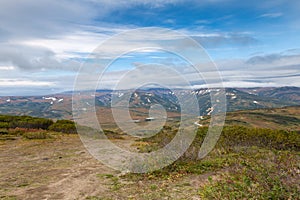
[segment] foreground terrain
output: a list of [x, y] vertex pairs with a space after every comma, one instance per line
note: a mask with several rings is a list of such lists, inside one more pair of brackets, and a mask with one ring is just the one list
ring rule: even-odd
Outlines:
[[[237, 146], [227, 152], [219, 148], [203, 160], [199, 161], [180, 161], [169, 167], [160, 171], [147, 174], [128, 174], [124, 175], [108, 168], [100, 163], [88, 154], [77, 135], [62, 135], [55, 139], [37, 140], [26, 140], [22, 139], [1, 141], [0, 150], [0, 178], [0, 189], [1, 199], [212, 199], [242, 199], [253, 197], [257, 199], [299, 199], [299, 187], [298, 183], [300, 176], [299, 151], [291, 150], [280, 150], [250, 146]], [[122, 144], [122, 140], [114, 140], [118, 144]]]
[[[300, 161], [299, 107], [266, 110], [242, 111], [228, 114], [226, 125], [216, 147], [208, 156], [201, 160], [197, 159], [197, 153], [207, 130], [205, 125], [199, 129], [195, 140], [187, 152], [177, 161], [164, 169], [144, 174], [125, 174], [111, 169], [100, 163], [89, 154], [82, 144], [78, 135], [59, 132], [54, 132], [53, 126], [66, 127], [60, 123], [68, 123], [64, 121], [50, 125], [46, 130], [38, 129], [11, 128], [1, 132], [0, 137], [0, 199], [101, 199], [252, 199], [299, 199]], [[176, 135], [176, 125], [168, 124], [161, 132], [154, 136], [146, 139], [136, 139], [122, 134], [115, 130], [105, 131], [116, 145], [133, 151], [146, 152], [151, 152], [167, 144]], [[28, 119], [28, 122], [36, 121], [38, 125], [42, 122], [36, 119], [21, 117], [17, 123], [24, 126], [24, 120]], [[266, 123], [271, 124], [268, 129], [264, 128]]]

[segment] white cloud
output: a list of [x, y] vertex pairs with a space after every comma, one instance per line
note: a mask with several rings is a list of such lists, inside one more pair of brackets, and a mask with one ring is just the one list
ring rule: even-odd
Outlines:
[[15, 79], [0, 79], [0, 86], [3, 87], [43, 87], [47, 86], [48, 87], [56, 85], [52, 82], [40, 81], [27, 80]]
[[22, 69], [32, 70], [36, 69], [49, 68], [59, 68], [60, 64], [55, 55], [52, 51], [46, 48], [39, 46], [35, 46], [15, 45], [2, 45], [0, 49], [0, 62], [3, 63], [9, 63], [14, 67], [18, 67]]
[[277, 13], [266, 13], [259, 16], [261, 18], [277, 18], [283, 16], [283, 13], [279, 12], [275, 12]]
[[1, 70], [6, 71], [10, 71], [15, 69], [15, 67], [14, 66], [5, 64], [3, 65], [0, 64], [0, 71], [3, 71]]
[[32, 0], [21, 1], [13, 0], [2, 0], [0, 3], [0, 19], [1, 34], [0, 38], [6, 41], [11, 41], [23, 39], [36, 38], [54, 37], [58, 35], [69, 33], [77, 28], [78, 24], [87, 23], [96, 15], [95, 10], [87, 4], [83, 2], [77, 1], [59, 0], [61, 1], [49, 0], [38, 1]]
[[[80, 61], [111, 36], [136, 27], [128, 25], [117, 25], [100, 22], [103, 17], [108, 15], [113, 11], [124, 9], [139, 5], [145, 5], [150, 8], [160, 8], [172, 4], [187, 3], [183, 0], [122, 0], [118, 1], [106, 0], [85, 0], [81, 1], [61, 0], [45, 0], [41, 1], [31, 0], [24, 1], [10, 0], [1, 0], [0, 5], [0, 86], [19, 87], [33, 87], [37, 88], [48, 87], [55, 88], [60, 91], [73, 89], [74, 74], [64, 74], [65, 71], [72, 72], [79, 70]], [[227, 86], [282, 85], [294, 84], [299, 86], [299, 75], [300, 58], [298, 54], [292, 55], [261, 55], [251, 58], [247, 61], [230, 59], [217, 63], [224, 78]], [[208, 31], [201, 29], [188, 29], [178, 30], [197, 40], [207, 48], [215, 48], [227, 46], [250, 46], [258, 42], [253, 33], [245, 32], [233, 33], [220, 30]], [[155, 49], [143, 49], [139, 48], [142, 43], [145, 47], [159, 47], [160, 42], [178, 42], [181, 38], [171, 34], [166, 37], [157, 37], [150, 32], [147, 36], [139, 34], [133, 36], [127, 35], [115, 41], [109, 46], [97, 50], [102, 54], [102, 58], [109, 59], [117, 55], [125, 49], [131, 49], [141, 52], [155, 52]], [[110, 87], [121, 78], [119, 73], [107, 73], [104, 87]], [[140, 71], [135, 80], [140, 81], [144, 78], [160, 80], [155, 74], [148, 71]], [[260, 18], [276, 18], [283, 17], [287, 13], [279, 12], [272, 12], [264, 13], [262, 8]], [[207, 0], [201, 1], [189, 0], [194, 2], [195, 6], [231, 1], [232, 0]], [[196, 85], [199, 80], [193, 71], [186, 70], [181, 72]], [[170, 77], [169, 81], [176, 87], [182, 84], [176, 78]], [[271, 8], [275, 1], [267, 3], [263, 2], [257, 6]], [[195, 23], [208, 24], [214, 21], [201, 19]], [[209, 78], [213, 79], [210, 71], [205, 69], [203, 73]], [[276, 0], [276, 6], [286, 3], [281, 0]], [[213, 20], [219, 20], [234, 17], [230, 15]], [[168, 73], [162, 71], [162, 78], [168, 77]], [[170, 18], [169, 23], [176, 22], [176, 18]], [[186, 48], [186, 44], [182, 42], [182, 48]], [[300, 6], [294, 6], [296, 10]], [[297, 27], [296, 23], [292, 26]], [[175, 70], [179, 69], [173, 66]]]
[[66, 35], [52, 39], [35, 39], [23, 41], [21, 43], [25, 45], [36, 46], [43, 46], [52, 50], [56, 54], [58, 58], [65, 59], [76, 57], [77, 57], [79, 53], [86, 54], [92, 52], [97, 46], [103, 42], [103, 40], [107, 39], [108, 35], [101, 34], [101, 33], [97, 34], [92, 32], [76, 32], [69, 35]]

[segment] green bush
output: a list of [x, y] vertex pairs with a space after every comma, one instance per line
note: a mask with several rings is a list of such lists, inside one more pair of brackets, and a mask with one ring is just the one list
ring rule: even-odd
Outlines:
[[49, 127], [48, 129], [52, 131], [67, 133], [72, 134], [77, 133], [76, 127], [74, 122], [69, 120], [57, 120], [55, 123], [50, 126]]
[[0, 128], [0, 135], [4, 135], [8, 134], [8, 129], [2, 128]]
[[17, 136], [21, 136], [28, 130], [24, 128], [16, 128], [14, 129], [9, 129], [9, 134]]
[[44, 130], [48, 129], [49, 126], [53, 124], [53, 121], [50, 119], [46, 119], [33, 117], [27, 116], [14, 116], [0, 115], [0, 128], [19, 128], [38, 129], [44, 129]]
[[22, 133], [16, 133], [13, 130], [12, 132], [19, 135], [26, 131], [27, 128], [28, 129], [36, 129], [49, 130], [58, 132], [69, 133], [76, 133], [76, 127], [74, 122], [69, 120], [57, 120], [54, 124], [53, 120], [34, 117], [28, 116], [18, 116], [0, 115], [0, 129], [14, 129], [12, 130], [18, 129], [22, 129], [22, 132]]
[[[295, 131], [276, 130], [261, 128], [254, 128], [242, 126], [225, 126], [222, 131], [222, 133], [217, 143], [216, 148], [224, 150], [227, 152], [229, 152], [238, 147], [249, 147], [254, 146], [271, 149], [282, 150], [300, 150], [300, 134]], [[162, 148], [166, 145], [173, 139], [177, 132], [176, 130], [163, 130], [154, 136], [149, 138], [142, 139], [142, 141], [147, 142], [151, 145], [146, 147], [148, 151], [154, 150]], [[197, 160], [199, 150], [208, 130], [208, 127], [202, 127], [198, 129], [195, 139], [189, 148], [179, 160]]]
[[283, 150], [287, 149], [292, 150], [300, 150], [300, 135], [294, 131], [276, 130], [261, 128], [255, 128], [240, 126], [228, 126], [223, 128], [222, 134], [220, 138], [219, 144], [226, 147], [239, 146], [255, 146], [267, 148], [273, 148], [279, 150]]
[[5, 130], [5, 128], [8, 129], [9, 127], [9, 123], [7, 122], [0, 122], [0, 128], [4, 128]]
[[[298, 179], [295, 176], [297, 172], [293, 167], [297, 164], [298, 160], [296, 156], [291, 154], [291, 152], [284, 152], [278, 151], [276, 155], [272, 155], [277, 159], [268, 160], [268, 154], [270, 151], [259, 152], [259, 155], [263, 157], [259, 159], [252, 157], [252, 154], [248, 155], [244, 155], [242, 159], [238, 159], [234, 162], [241, 164], [236, 167], [234, 171], [228, 171], [230, 173], [222, 174], [218, 181], [211, 181], [198, 190], [201, 199], [299, 199], [299, 187], [293, 182]], [[291, 174], [285, 173], [289, 170]], [[289, 165], [286, 165], [285, 162], [289, 162]]]
[[22, 136], [27, 139], [46, 139], [53, 138], [50, 134], [44, 131], [39, 131], [35, 132], [25, 132]]

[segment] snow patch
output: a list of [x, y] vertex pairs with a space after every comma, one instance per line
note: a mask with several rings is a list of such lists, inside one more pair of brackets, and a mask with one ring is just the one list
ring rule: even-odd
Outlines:
[[212, 106], [210, 109], [209, 107], [206, 111], [208, 112], [207, 115], [211, 115], [211, 114], [214, 110], [214, 108]]
[[194, 122], [194, 124], [200, 127], [204, 126], [203, 125], [197, 122]]
[[205, 118], [202, 116], [197, 117], [202, 120]]
[[54, 97], [42, 97], [43, 99], [48, 100], [56, 101], [58, 99]]

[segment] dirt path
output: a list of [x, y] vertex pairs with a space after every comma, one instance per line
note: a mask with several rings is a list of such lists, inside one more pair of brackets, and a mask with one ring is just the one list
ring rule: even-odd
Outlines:
[[4, 198], [10, 196], [19, 199], [84, 199], [88, 196], [98, 193], [104, 193], [108, 190], [108, 186], [102, 180], [98, 178], [98, 174], [116, 174], [118, 173], [105, 166], [96, 160], [86, 151], [78, 137], [74, 135], [60, 137], [62, 139], [50, 140], [39, 140], [32, 141], [20, 139], [16, 141], [2, 141], [0, 147], [0, 197]]
[[[91, 156], [83, 146], [77, 135], [65, 135], [58, 139], [50, 140], [27, 140], [21, 139], [10, 141], [0, 141], [0, 199], [5, 199], [9, 200], [22, 199], [38, 200], [47, 199], [64, 199], [68, 200], [83, 199], [138, 199], [200, 199], [197, 196], [197, 191], [204, 179], [208, 179], [206, 175], [196, 176], [187, 176], [176, 180], [162, 179], [153, 180], [149, 179], [143, 179], [138, 180], [119, 177], [120, 173], [109, 168], [102, 164]], [[131, 148], [132, 140], [127, 138], [124, 140], [114, 140], [114, 142], [123, 148]]]

